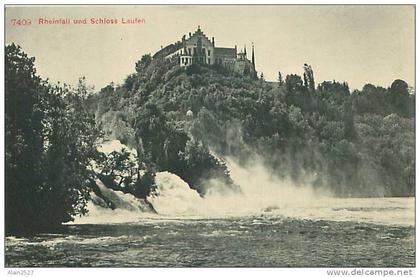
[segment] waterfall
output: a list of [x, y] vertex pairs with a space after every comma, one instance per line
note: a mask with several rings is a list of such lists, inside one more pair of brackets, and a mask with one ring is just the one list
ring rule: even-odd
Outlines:
[[[263, 163], [255, 162], [251, 167], [243, 168], [233, 159], [225, 159], [232, 179], [240, 188], [240, 192], [229, 191], [214, 179], [208, 181], [206, 194], [202, 197], [177, 175], [169, 172], [158, 172], [155, 177], [156, 190], [146, 199], [140, 199], [131, 194], [113, 190], [107, 187], [99, 180], [95, 181], [100, 191], [100, 196], [92, 192], [90, 200], [87, 207], [89, 211], [88, 215], [74, 219], [76, 224], [95, 223], [111, 223], [134, 222], [152, 218], [156, 219], [173, 218], [215, 218], [235, 216], [267, 216], [346, 221], [361, 220], [369, 222], [389, 224], [408, 224], [413, 221], [413, 214], [406, 212], [414, 209], [414, 199], [380, 198], [376, 199], [368, 198], [337, 198], [316, 194], [309, 185], [295, 183], [291, 180], [285, 179], [277, 179], [264, 168]], [[113, 141], [101, 148], [111, 152], [116, 148], [121, 149], [122, 143]], [[309, 179], [307, 183], [311, 183]]]
[[146, 198], [153, 206], [157, 213], [164, 215], [194, 215], [198, 214], [204, 201], [196, 191], [191, 189], [187, 183], [182, 180], [179, 176], [168, 172], [160, 172], [156, 174], [155, 181], [157, 187], [155, 192], [150, 196]]
[[96, 184], [101, 193], [101, 197], [92, 192], [90, 193], [91, 198], [87, 204], [88, 214], [84, 216], [75, 218], [74, 223], [79, 224], [111, 223], [135, 222], [148, 215], [153, 215], [153, 210], [150, 206], [144, 199], [140, 199], [129, 193], [124, 193], [120, 191], [116, 191], [106, 187], [98, 178]]

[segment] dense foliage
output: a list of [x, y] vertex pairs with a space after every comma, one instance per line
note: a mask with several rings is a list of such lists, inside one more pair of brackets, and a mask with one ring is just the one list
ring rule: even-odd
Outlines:
[[285, 79], [279, 74], [279, 82], [268, 82], [230, 73], [219, 67], [194, 65], [185, 70], [158, 57], [152, 58], [146, 54], [136, 65], [136, 73], [128, 76], [122, 85], [111, 84], [92, 97], [91, 102], [97, 118], [109, 134], [137, 148], [141, 162], [152, 171], [167, 170], [178, 174], [194, 188], [204, 192], [202, 181], [212, 177], [221, 178], [229, 184], [229, 174], [223, 162], [215, 157], [234, 156], [242, 163], [251, 163], [255, 157], [263, 157], [266, 167], [278, 176], [292, 178], [297, 184], [310, 183], [319, 188], [325, 188], [340, 196], [402, 196], [414, 194], [414, 95], [409, 93], [408, 85], [402, 80], [395, 80], [388, 89], [369, 84], [351, 93], [347, 84], [334, 81], [324, 81], [315, 88], [314, 73], [310, 65], [304, 64], [304, 80], [297, 74], [287, 75]]
[[85, 204], [89, 196], [90, 182], [93, 178], [93, 174], [90, 168], [91, 161], [96, 155], [96, 142], [101, 134], [97, 127], [93, 116], [88, 111], [84, 102], [89, 91], [82, 78], [77, 88], [72, 89], [65, 86], [53, 86], [36, 75], [34, 64], [35, 59], [27, 56], [18, 45], [12, 44], [6, 47], [5, 56], [5, 102], [6, 106], [5, 123], [6, 129], [5, 133], [6, 209], [6, 233], [33, 232], [50, 229], [70, 220], [77, 214], [82, 214], [86, 212]]
[[[319, 189], [326, 189], [338, 196], [403, 196], [414, 195], [414, 97], [404, 80], [395, 80], [387, 89], [368, 84], [361, 89], [351, 92], [347, 84], [333, 81], [325, 81], [315, 86], [314, 72], [310, 65], [305, 64], [303, 78], [295, 73], [284, 77], [279, 71], [279, 82], [266, 82], [263, 77], [258, 79], [231, 73], [222, 67], [193, 65], [185, 69], [165, 61], [159, 56], [144, 55], [135, 65], [136, 72], [128, 76], [122, 85], [109, 84], [94, 95], [82, 78], [76, 88], [51, 85], [36, 75], [33, 58], [28, 57], [19, 47], [13, 44], [6, 47], [5, 64], [5, 92], [6, 112], [5, 116], [6, 233], [29, 232], [47, 230], [86, 212], [86, 203], [92, 190], [100, 196], [100, 190], [94, 185], [97, 177], [110, 188], [131, 193], [140, 198], [144, 198], [155, 189], [154, 178], [157, 171], [167, 171], [177, 174], [202, 195], [212, 186], [217, 185], [233, 191], [238, 189], [230, 178], [229, 170], [221, 157], [231, 156], [243, 164], [253, 164], [258, 157], [276, 177], [292, 179], [297, 185], [310, 184]], [[108, 137], [114, 137], [137, 150], [137, 156], [127, 151], [100, 154], [96, 149], [98, 140], [102, 135], [102, 129]]]

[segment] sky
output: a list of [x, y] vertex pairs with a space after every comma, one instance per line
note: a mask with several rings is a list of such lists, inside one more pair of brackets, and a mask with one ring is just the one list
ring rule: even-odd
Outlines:
[[[52, 81], [73, 84], [82, 76], [98, 90], [111, 82], [121, 84], [127, 75], [135, 72], [135, 62], [148, 53], [153, 54], [163, 46], [180, 40], [183, 35], [196, 30], [198, 25], [209, 38], [215, 37], [216, 47], [233, 47], [237, 44], [239, 50], [246, 44], [249, 54], [252, 41], [255, 46], [256, 68], [268, 80], [277, 80], [278, 73], [303, 75], [303, 63], [312, 65], [316, 84], [326, 80], [347, 81], [351, 89], [360, 89], [367, 83], [388, 87], [396, 79], [402, 79], [414, 87], [415, 73], [415, 5], [354, 5], [338, 6], [316, 5], [294, 6], [244, 6], [139, 6], [127, 5], [119, 6], [7, 6], [5, 14], [5, 44], [13, 42], [20, 45], [27, 54], [36, 58], [35, 64], [39, 75]], [[117, 19], [120, 24], [93, 24], [39, 25], [39, 18], [48, 19], [67, 18], [71, 20], [97, 18]], [[143, 24], [121, 24], [122, 19], [126, 20], [134, 18], [145, 19]], [[13, 25], [13, 19], [31, 19], [31, 25]]]

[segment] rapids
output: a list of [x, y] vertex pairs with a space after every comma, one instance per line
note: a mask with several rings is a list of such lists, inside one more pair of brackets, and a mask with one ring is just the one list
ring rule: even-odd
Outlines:
[[[415, 265], [415, 198], [336, 198], [314, 192], [309, 186], [276, 179], [257, 163], [251, 168], [243, 168], [237, 165], [233, 159], [226, 159], [233, 181], [242, 188], [240, 193], [228, 192], [219, 184], [213, 181], [203, 198], [177, 175], [167, 172], [157, 172], [155, 179], [157, 190], [146, 199], [139, 199], [130, 194], [112, 190], [97, 180], [100, 193], [108, 202], [93, 193], [88, 204], [89, 213], [65, 225], [58, 233], [37, 235], [28, 237], [7, 237], [5, 241], [5, 265], [23, 267], [44, 266], [148, 267], [207, 267], [214, 266], [327, 267], [343, 266], [348, 267], [402, 267]], [[99, 148], [105, 152], [120, 151], [123, 146], [119, 141], [111, 141]], [[109, 208], [109, 201], [113, 209]]]
[[[256, 163], [250, 168], [244, 168], [240, 166], [232, 159], [225, 160], [233, 180], [241, 189], [240, 194], [228, 191], [214, 181], [208, 184], [209, 188], [203, 198], [177, 175], [167, 172], [157, 172], [155, 180], [157, 188], [155, 193], [147, 197], [147, 201], [154, 207], [155, 213], [148, 207], [144, 200], [136, 198], [130, 194], [106, 188], [98, 179], [97, 183], [103, 193], [113, 200], [116, 209], [112, 210], [103, 205], [96, 195], [92, 194], [92, 199], [88, 204], [89, 213], [82, 217], [77, 217], [72, 224], [134, 222], [147, 218], [215, 218], [264, 215], [278, 217], [317, 220], [347, 221], [391, 225], [414, 226], [414, 216], [415, 202], [413, 198], [337, 198], [317, 193], [309, 186], [302, 184], [294, 185], [291, 181], [275, 179], [260, 163]], [[130, 149], [115, 139], [102, 144], [99, 150], [105, 153], [120, 151], [125, 147], [132, 153], [136, 153], [134, 149]]]

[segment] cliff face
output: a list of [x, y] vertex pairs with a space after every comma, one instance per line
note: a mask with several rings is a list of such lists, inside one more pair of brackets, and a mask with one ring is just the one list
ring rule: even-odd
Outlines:
[[[205, 192], [205, 179], [220, 178], [228, 185], [232, 183], [226, 168], [216, 157], [232, 156], [238, 158], [243, 165], [254, 162], [256, 157], [279, 178], [291, 178], [296, 184], [309, 183], [318, 189], [327, 189], [340, 196], [392, 196], [414, 195], [414, 96], [393, 90], [392, 86], [386, 89], [370, 85], [358, 92], [350, 93], [346, 83], [324, 82], [315, 89], [311, 87], [297, 75], [289, 75], [280, 83], [266, 82], [249, 76], [229, 71], [220, 66], [194, 65], [184, 69], [156, 57], [146, 64], [139, 63], [138, 72], [127, 77], [123, 85], [106, 87], [91, 99], [98, 119], [108, 131], [124, 142], [138, 148], [140, 161], [148, 168], [167, 171], [177, 174], [201, 193]], [[248, 69], [245, 62], [238, 70], [243, 72]], [[403, 140], [404, 148], [398, 146]]]

